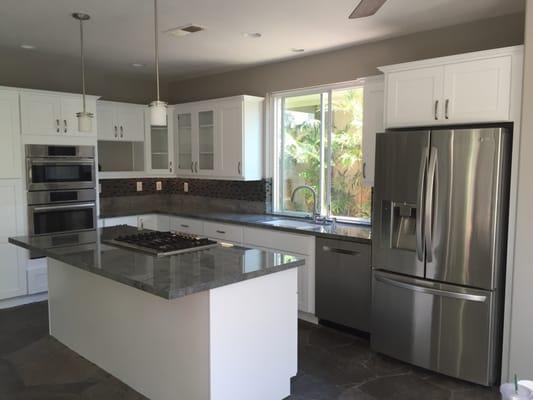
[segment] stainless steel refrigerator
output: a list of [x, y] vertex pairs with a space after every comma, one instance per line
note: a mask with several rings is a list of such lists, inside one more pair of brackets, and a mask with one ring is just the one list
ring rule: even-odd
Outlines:
[[376, 351], [407, 362], [451, 376], [485, 385], [492, 385], [498, 381], [501, 361], [501, 342], [511, 151], [511, 125], [388, 131], [377, 135], [373, 222], [373, 277], [371, 346]]

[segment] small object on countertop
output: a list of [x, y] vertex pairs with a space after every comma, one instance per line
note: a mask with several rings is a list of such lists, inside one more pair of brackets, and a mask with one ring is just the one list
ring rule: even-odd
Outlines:
[[500, 385], [500, 392], [502, 396], [502, 400], [531, 400], [533, 395], [533, 391], [528, 387], [528, 381], [523, 381], [527, 384], [522, 386], [518, 380], [517, 374], [514, 374], [514, 383], [508, 383]]

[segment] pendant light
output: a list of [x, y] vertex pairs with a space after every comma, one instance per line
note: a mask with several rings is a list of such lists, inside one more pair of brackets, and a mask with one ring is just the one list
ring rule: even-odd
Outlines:
[[159, 74], [159, 63], [158, 40], [158, 17], [157, 0], [154, 0], [154, 13], [155, 47], [155, 66], [156, 80], [157, 100], [150, 103], [150, 124], [153, 126], [167, 126], [167, 102], [160, 101]]
[[90, 18], [89, 14], [79, 13], [73, 13], [72, 16], [74, 19], [79, 20], [80, 28], [81, 57], [81, 67], [82, 87], [82, 91], [83, 111], [76, 114], [78, 121], [78, 130], [81, 132], [92, 132], [92, 119], [94, 115], [86, 111], [86, 100], [85, 77], [84, 52], [84, 41], [83, 26], [83, 22], [89, 20]]

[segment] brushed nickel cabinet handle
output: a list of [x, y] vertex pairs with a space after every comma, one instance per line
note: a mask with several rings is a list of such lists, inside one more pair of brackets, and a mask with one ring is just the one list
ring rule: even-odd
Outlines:
[[362, 175], [363, 173], [363, 178], [366, 179], [366, 162], [364, 162], [363, 164], [363, 168]]
[[64, 133], [67, 133], [68, 128], [67, 125], [67, 121], [65, 118], [64, 123]]
[[437, 100], [435, 101], [434, 112], [434, 119], [437, 120], [438, 120], [438, 108], [439, 100]]
[[123, 138], [124, 134], [123, 136], [124, 131], [123, 126], [120, 126], [120, 137]]
[[449, 106], [449, 99], [446, 99], [445, 104], [445, 119], [449, 119], [449, 112], [448, 114]]
[[118, 128], [115, 124], [114, 129], [115, 134], [114, 132], [114, 135], [116, 139], [118, 136]]
[[185, 228], [189, 228], [190, 226], [186, 224], [180, 224], [181, 227]]
[[238, 163], [237, 170], [239, 175], [241, 175], [242, 171], [242, 164], [240, 160]]
[[194, 173], [194, 162], [191, 161], [191, 172]]
[[226, 232], [221, 230], [216, 230], [217, 233], [222, 234], [226, 234]]
[[56, 119], [56, 132], [59, 133], [60, 131], [60, 120], [58, 119]]
[[198, 163], [196, 160], [195, 165], [195, 172], [198, 173]]

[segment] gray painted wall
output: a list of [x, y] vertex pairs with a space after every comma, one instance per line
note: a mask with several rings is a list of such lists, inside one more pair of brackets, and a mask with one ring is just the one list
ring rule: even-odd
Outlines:
[[365, 76], [378, 74], [376, 67], [384, 65], [487, 49], [522, 44], [524, 37], [524, 13], [478, 21], [471, 23], [385, 40], [282, 62], [273, 63], [214, 75], [169, 83], [169, 98], [171, 103], [178, 103], [243, 94], [263, 96], [268, 92], [290, 89], [329, 83], [353, 80]]
[[[40, 53], [38, 50], [30, 51], [17, 48], [0, 48], [0, 85], [25, 88], [81, 93], [81, 76], [79, 60], [62, 58], [52, 55]], [[148, 104], [155, 96], [155, 83], [153, 79], [147, 79], [146, 75], [135, 73], [128, 75], [106, 71], [97, 66], [87, 63], [86, 68], [86, 75], [87, 93], [102, 96], [104, 99], [144, 104]], [[163, 100], [165, 97], [167, 85], [163, 83], [161, 87]]]
[[510, 340], [509, 380], [515, 372], [519, 378], [533, 380], [533, 314], [532, 310], [533, 300], [533, 247], [531, 242], [533, 237], [533, 185], [531, 175], [533, 168], [533, 114], [531, 110], [533, 106], [533, 5], [532, 1], [528, 0], [526, 10], [525, 56], [521, 132], [520, 144], [517, 211], [515, 238], [514, 267]]

